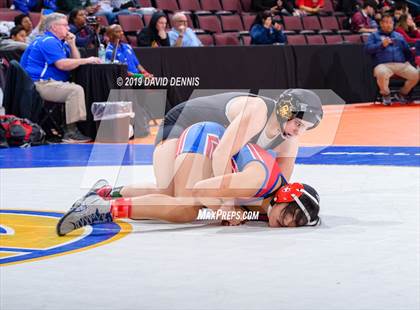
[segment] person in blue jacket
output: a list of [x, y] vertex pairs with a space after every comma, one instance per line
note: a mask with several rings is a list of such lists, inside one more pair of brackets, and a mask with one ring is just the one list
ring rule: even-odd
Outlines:
[[265, 11], [259, 14], [258, 14], [250, 31], [251, 40], [251, 44], [263, 44], [267, 45], [276, 44], [283, 44], [287, 43], [287, 39], [286, 35], [282, 32], [282, 25], [280, 20], [275, 18], [274, 20], [272, 17], [270, 11]]
[[384, 105], [390, 105], [392, 100], [389, 87], [389, 81], [392, 76], [396, 75], [407, 80], [396, 96], [397, 101], [404, 103], [407, 101], [407, 96], [412, 89], [419, 81], [419, 71], [411, 63], [413, 60], [413, 55], [407, 43], [402, 35], [394, 31], [394, 24], [393, 17], [388, 14], [384, 14], [381, 19], [380, 24], [380, 30], [371, 34], [368, 39], [365, 45], [366, 52], [371, 55], [374, 68], [374, 73], [382, 98]]
[[16, 10], [18, 10], [24, 13], [25, 14], [29, 14], [29, 12], [38, 11], [38, 12], [42, 9], [49, 9], [53, 11], [57, 11], [56, 0], [43, 0], [41, 3], [42, 3], [42, 7], [40, 7], [40, 2], [41, 1], [35, 0], [14, 0], [13, 4], [14, 4]]

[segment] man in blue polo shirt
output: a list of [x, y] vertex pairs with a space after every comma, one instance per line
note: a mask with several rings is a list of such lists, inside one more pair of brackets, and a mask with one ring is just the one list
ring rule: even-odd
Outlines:
[[127, 64], [128, 68], [128, 72], [131, 74], [141, 73], [146, 77], [150, 77], [152, 76], [145, 68], [141, 66], [132, 48], [129, 44], [124, 43], [120, 42], [124, 35], [123, 31], [120, 25], [115, 24], [108, 27], [107, 35], [110, 41], [106, 49], [106, 54], [105, 54], [107, 61], [112, 62], [116, 60], [120, 63]]
[[66, 125], [63, 142], [74, 143], [88, 142], [90, 138], [84, 136], [77, 129], [76, 122], [86, 120], [86, 112], [84, 90], [80, 85], [69, 82], [69, 72], [81, 65], [88, 64], [101, 63], [98, 57], [81, 58], [75, 43], [75, 36], [69, 32], [69, 28], [66, 15], [54, 13], [47, 16], [45, 22], [46, 31], [45, 35], [37, 37], [29, 46], [26, 50], [21, 59], [21, 65], [31, 77], [35, 83], [36, 88], [42, 98], [49, 101], [56, 102], [65, 102], [66, 118]]
[[169, 31], [168, 35], [170, 40], [170, 45], [178, 47], [195, 47], [202, 46], [201, 42], [192, 29], [188, 27], [188, 21], [186, 15], [180, 12], [174, 14], [172, 18], [172, 22], [173, 28]]
[[384, 105], [390, 105], [392, 100], [389, 87], [389, 80], [394, 74], [407, 80], [396, 96], [397, 101], [405, 103], [407, 100], [407, 96], [412, 89], [419, 82], [419, 71], [409, 62], [413, 60], [413, 55], [410, 50], [408, 45], [401, 34], [394, 31], [394, 21], [391, 15], [384, 14], [381, 19], [380, 26], [380, 30], [371, 34], [365, 46], [366, 50], [372, 57], [374, 68], [374, 76], [376, 77]]

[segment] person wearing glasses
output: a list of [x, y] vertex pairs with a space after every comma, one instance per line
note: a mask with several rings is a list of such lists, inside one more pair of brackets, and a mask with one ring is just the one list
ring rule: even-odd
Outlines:
[[46, 31], [44, 35], [37, 37], [27, 48], [21, 58], [20, 64], [34, 81], [37, 90], [43, 99], [52, 102], [65, 102], [66, 118], [66, 126], [63, 141], [69, 143], [79, 143], [91, 141], [90, 139], [78, 131], [76, 124], [77, 122], [86, 120], [86, 115], [85, 96], [83, 88], [79, 85], [69, 82], [70, 75], [70, 71], [84, 64], [96, 64], [101, 62], [98, 57], [81, 58], [75, 40], [75, 35], [69, 32], [69, 24], [65, 15], [58, 13], [54, 13], [47, 16], [45, 20]]
[[192, 29], [188, 27], [188, 21], [186, 15], [180, 12], [174, 14], [172, 18], [172, 22], [173, 28], [169, 31], [168, 35], [170, 40], [170, 45], [177, 47], [195, 47], [202, 46], [201, 42]]

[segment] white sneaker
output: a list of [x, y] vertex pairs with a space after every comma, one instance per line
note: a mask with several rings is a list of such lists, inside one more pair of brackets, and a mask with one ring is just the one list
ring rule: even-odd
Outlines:
[[93, 193], [81, 199], [80, 203], [78, 203], [71, 208], [59, 221], [56, 228], [56, 231], [59, 236], [64, 236], [72, 231], [77, 229], [88, 225], [112, 222], [113, 220], [111, 212], [111, 202], [103, 199], [99, 196]]

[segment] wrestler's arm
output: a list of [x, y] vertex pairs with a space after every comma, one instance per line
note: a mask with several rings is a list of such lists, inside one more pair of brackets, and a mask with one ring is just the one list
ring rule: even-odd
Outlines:
[[193, 190], [193, 196], [205, 206], [215, 210], [219, 209], [220, 207], [225, 201], [239, 198], [244, 199], [252, 198], [261, 188], [265, 180], [266, 174], [265, 170], [261, 164], [257, 162], [250, 162], [243, 171], [235, 173], [231, 173], [202, 180], [195, 184]]
[[236, 153], [258, 133], [264, 128], [267, 120], [267, 109], [266, 105], [262, 99], [257, 97], [244, 97], [246, 96], [234, 99], [237, 100], [228, 112], [231, 121], [213, 154], [213, 172], [215, 176], [220, 176], [231, 171], [230, 160]]
[[277, 154], [276, 160], [284, 177], [289, 181], [291, 177], [293, 172], [297, 154], [299, 146], [298, 138], [290, 138], [286, 140], [275, 148], [274, 150]]

